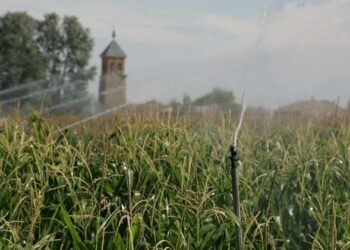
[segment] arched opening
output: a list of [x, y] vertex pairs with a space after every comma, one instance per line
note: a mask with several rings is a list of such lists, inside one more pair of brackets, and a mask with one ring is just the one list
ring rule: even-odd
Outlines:
[[119, 62], [118, 65], [118, 69], [119, 71], [123, 71], [123, 66], [122, 62]]
[[115, 63], [113, 62], [112, 61], [110, 68], [110, 70], [113, 74], [116, 70]]

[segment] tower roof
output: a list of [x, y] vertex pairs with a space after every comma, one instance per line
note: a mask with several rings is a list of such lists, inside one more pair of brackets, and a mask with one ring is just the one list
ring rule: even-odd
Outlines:
[[114, 39], [113, 39], [102, 53], [101, 52], [101, 57], [111, 57], [122, 58], [126, 58], [126, 54], [125, 53], [116, 42]]

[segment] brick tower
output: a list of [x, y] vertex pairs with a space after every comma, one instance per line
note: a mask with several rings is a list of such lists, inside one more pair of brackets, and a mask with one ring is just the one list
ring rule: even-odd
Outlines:
[[112, 40], [107, 47], [101, 54], [102, 66], [100, 82], [99, 89], [99, 102], [107, 108], [111, 108], [126, 103], [126, 86], [125, 63], [126, 55], [124, 52], [116, 42], [115, 39], [115, 31], [113, 30], [112, 36]]

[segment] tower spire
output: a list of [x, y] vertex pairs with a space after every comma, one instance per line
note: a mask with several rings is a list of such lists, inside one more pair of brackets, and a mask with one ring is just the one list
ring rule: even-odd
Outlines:
[[115, 27], [113, 25], [112, 38], [114, 40], [116, 36], [115, 30]]

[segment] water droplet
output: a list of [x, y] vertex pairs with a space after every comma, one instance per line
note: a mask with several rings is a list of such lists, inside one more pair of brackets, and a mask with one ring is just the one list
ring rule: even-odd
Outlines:
[[294, 216], [293, 209], [294, 208], [290, 208], [288, 211], [288, 212], [290, 216]]

